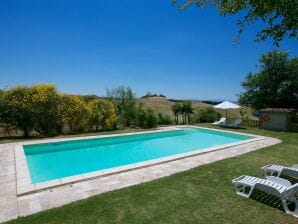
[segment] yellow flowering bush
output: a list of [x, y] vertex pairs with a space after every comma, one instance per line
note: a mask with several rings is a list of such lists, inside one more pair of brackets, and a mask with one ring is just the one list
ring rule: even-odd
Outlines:
[[117, 119], [116, 118], [116, 111], [113, 103], [109, 101], [101, 99], [95, 99], [90, 101], [87, 105], [87, 109], [89, 112], [89, 127], [91, 128], [95, 127], [96, 132], [97, 131], [101, 128], [105, 130], [112, 129], [116, 126]]
[[81, 97], [80, 96], [68, 95], [60, 95], [59, 112], [62, 122], [66, 127], [66, 129], [71, 131], [74, 132], [81, 132], [85, 131], [87, 127], [88, 115], [88, 111], [86, 108], [85, 103]]

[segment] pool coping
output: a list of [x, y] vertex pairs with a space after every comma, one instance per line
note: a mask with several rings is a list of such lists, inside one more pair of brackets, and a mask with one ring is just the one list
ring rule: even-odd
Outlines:
[[[201, 127], [189, 125], [180, 126], [162, 127], [156, 130], [150, 131], [136, 132], [120, 134], [116, 134], [97, 136], [77, 137], [57, 139], [37, 140], [17, 143], [14, 149], [15, 157], [16, 179], [16, 190], [17, 196], [22, 196], [54, 188], [60, 186], [66, 185], [98, 178], [120, 173], [152, 166], [164, 163], [191, 157], [210, 152], [225, 149], [231, 147], [258, 141], [268, 138], [267, 137], [256, 135], [236, 132], [232, 131]], [[221, 132], [254, 137], [253, 139], [244, 140], [232, 143], [224, 144], [217, 146], [208, 147], [204, 149], [193, 150], [189, 152], [173, 155], [155, 159], [107, 169], [85, 173], [43, 182], [32, 184], [31, 181], [29, 169], [23, 147], [25, 145], [39, 144], [46, 143], [66, 141], [77, 140], [101, 138], [136, 135], [180, 130], [184, 128], [191, 128], [212, 130]]]

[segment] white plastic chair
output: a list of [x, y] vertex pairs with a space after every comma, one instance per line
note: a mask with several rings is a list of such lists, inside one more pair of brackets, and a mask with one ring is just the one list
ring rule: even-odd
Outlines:
[[226, 118], [222, 117], [222, 119], [221, 117], [219, 121], [216, 121], [210, 124], [214, 125], [225, 125], [226, 121]]

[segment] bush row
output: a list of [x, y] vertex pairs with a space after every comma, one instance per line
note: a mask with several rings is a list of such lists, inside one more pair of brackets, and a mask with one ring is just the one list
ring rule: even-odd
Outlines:
[[110, 130], [119, 127], [138, 126], [142, 128], [152, 128], [159, 124], [168, 124], [172, 123], [171, 117], [160, 114], [156, 115], [150, 108], [144, 108], [143, 104], [138, 104], [135, 95], [130, 88], [119, 87], [110, 91], [104, 99], [96, 97], [86, 97], [74, 95], [60, 94], [54, 85], [44, 84], [29, 87], [25, 86], [19, 86], [0, 92], [0, 128], [7, 130], [8, 132], [13, 130], [22, 132], [25, 137], [35, 133], [46, 136], [64, 133], [70, 133], [91, 131]]
[[18, 86], [2, 92], [0, 96], [0, 124], [6, 128], [18, 130], [21, 130], [25, 136], [29, 136], [31, 132], [36, 132], [42, 135], [53, 135], [68, 132], [79, 132], [103, 129], [105, 130], [116, 128], [116, 115], [115, 108], [112, 102], [101, 99], [94, 99], [86, 102], [83, 97], [58, 93], [55, 86], [46, 84], [29, 87], [23, 86]]
[[215, 109], [211, 107], [206, 107], [208, 108], [203, 108], [201, 109], [192, 116], [192, 123], [211, 123], [217, 120], [221, 117], [221, 114], [216, 111], [215, 110]]

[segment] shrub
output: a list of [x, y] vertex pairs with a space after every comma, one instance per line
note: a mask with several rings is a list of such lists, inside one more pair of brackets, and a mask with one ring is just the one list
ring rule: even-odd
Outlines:
[[0, 97], [0, 121], [3, 127], [14, 129], [18, 129], [22, 131], [25, 137], [29, 136], [30, 132], [34, 130], [43, 135], [48, 135], [57, 133], [60, 128], [59, 118], [58, 111], [58, 95], [56, 89], [54, 85], [43, 84], [41, 85], [37, 85], [30, 87], [23, 86], [19, 86], [15, 87], [3, 92]]
[[157, 118], [152, 109], [148, 108], [146, 112], [146, 117], [145, 128], [152, 128], [156, 127], [157, 123]]
[[163, 115], [162, 113], [158, 113], [157, 117], [158, 123], [158, 124], [163, 125], [167, 125], [172, 124], [172, 120], [170, 116], [168, 115]]
[[142, 128], [151, 128], [156, 127], [157, 123], [158, 125], [158, 120], [152, 109], [148, 108], [145, 110], [142, 104], [139, 104], [139, 105], [136, 111], [136, 122], [137, 126], [141, 127]]
[[142, 104], [139, 104], [136, 111], [136, 125], [143, 128], [145, 127], [147, 115], [145, 109], [144, 109]]
[[210, 107], [206, 108], [204, 108], [199, 110], [193, 117], [193, 122], [196, 123], [209, 123], [213, 122], [219, 118], [220, 116], [221, 115], [217, 112], [216, 112], [214, 108]]
[[95, 130], [98, 131], [100, 127], [105, 130], [107, 130], [115, 128], [116, 124], [116, 115], [115, 108], [112, 102], [110, 102], [106, 100], [99, 99], [96, 99], [92, 100], [88, 103], [87, 108], [89, 116], [88, 120], [89, 126], [91, 129], [95, 127]]
[[84, 102], [81, 97], [77, 96], [67, 95], [61, 95], [60, 98], [59, 110], [60, 118], [63, 123], [63, 124], [67, 125], [70, 131], [73, 132], [81, 132], [85, 131], [87, 127], [88, 117], [88, 111]]
[[18, 86], [8, 90], [1, 94], [1, 113], [0, 115], [1, 123], [9, 124], [9, 125], [22, 131], [25, 137], [29, 135], [30, 131], [33, 129], [34, 125], [32, 113], [31, 102], [31, 93], [30, 89], [24, 86]]
[[43, 135], [51, 135], [56, 134], [61, 131], [63, 125], [59, 121], [59, 115], [58, 111], [59, 97], [55, 85], [41, 84], [43, 85], [36, 85], [31, 87], [30, 89], [32, 93], [31, 98], [31, 105], [34, 124], [34, 130]]

